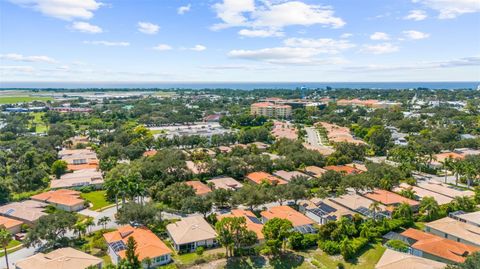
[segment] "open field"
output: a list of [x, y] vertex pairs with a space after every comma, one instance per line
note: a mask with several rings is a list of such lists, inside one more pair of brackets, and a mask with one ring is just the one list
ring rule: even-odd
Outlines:
[[44, 112], [33, 112], [35, 113], [31, 113], [31, 114], [34, 118], [31, 123], [31, 125], [35, 125], [36, 127], [35, 133], [44, 133], [47, 131], [47, 127], [43, 121], [42, 120], [42, 116], [46, 113]]
[[49, 97], [41, 97], [23, 96], [0, 96], [0, 104], [12, 104], [29, 102], [36, 101], [46, 101], [53, 100], [53, 98]]

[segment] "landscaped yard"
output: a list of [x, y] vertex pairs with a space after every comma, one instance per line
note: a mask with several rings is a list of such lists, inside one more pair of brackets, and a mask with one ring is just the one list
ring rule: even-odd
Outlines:
[[[21, 245], [21, 242], [16, 240], [13, 240], [8, 244], [7, 249], [8, 249]], [[14, 252], [17, 251], [17, 250], [22, 248], [23, 247], [18, 247], [20, 248], [17, 248], [13, 250], [9, 250], [8, 253], [9, 254]], [[0, 251], [0, 257], [3, 257], [4, 255], [4, 251], [2, 248]]]
[[49, 97], [40, 97], [22, 96], [3, 96], [5, 97], [0, 97], [0, 104], [13, 104], [26, 102], [39, 101], [46, 101], [53, 100], [53, 98]]
[[84, 199], [88, 200], [92, 205], [91, 210], [97, 210], [107, 206], [111, 205], [112, 203], [106, 200], [106, 195], [105, 197], [106, 191], [104, 190], [98, 190], [100, 191], [95, 191], [87, 193], [82, 193], [81, 196]]
[[313, 258], [312, 261], [317, 261], [319, 266], [322, 266], [318, 268], [337, 268], [338, 263], [342, 263], [346, 269], [374, 269], [376, 264], [383, 254], [386, 248], [382, 246], [380, 242], [376, 243], [377, 244], [372, 244], [363, 251], [360, 256], [352, 261], [346, 261], [340, 256], [330, 256], [324, 253], [320, 250], [316, 250], [309, 255]]

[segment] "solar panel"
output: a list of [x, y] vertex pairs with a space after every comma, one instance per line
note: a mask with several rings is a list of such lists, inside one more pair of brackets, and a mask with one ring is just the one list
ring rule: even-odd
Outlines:
[[262, 224], [262, 223], [258, 218], [251, 216], [247, 216], [250, 221], [256, 224]]
[[324, 203], [320, 203], [318, 206], [318, 208], [322, 210], [328, 214], [333, 212], [337, 211], [336, 209]]
[[126, 247], [123, 241], [117, 241], [110, 244], [110, 245], [115, 252], [119, 252], [119, 251], [127, 249], [126, 248]]
[[10, 215], [15, 212], [15, 209], [10, 209], [6, 211], [5, 215]]

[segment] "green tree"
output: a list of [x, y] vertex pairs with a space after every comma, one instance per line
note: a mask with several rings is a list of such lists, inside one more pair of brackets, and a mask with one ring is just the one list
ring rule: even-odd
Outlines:
[[67, 162], [63, 160], [57, 160], [52, 164], [51, 169], [52, 175], [53, 173], [58, 180], [67, 170]]
[[480, 269], [480, 252], [476, 252], [472, 254], [468, 256], [467, 256], [466, 260], [462, 263], [459, 263], [447, 265], [446, 269]]
[[440, 211], [440, 208], [436, 200], [432, 197], [423, 197], [421, 201], [420, 202], [419, 208], [420, 212], [426, 214], [427, 221], [431, 221], [437, 219], [438, 216]]
[[248, 247], [254, 245], [257, 241], [257, 237], [255, 232], [248, 230], [246, 225], [246, 221], [244, 217], [225, 217], [220, 220], [215, 224], [215, 228], [217, 233], [217, 240], [221, 245], [225, 247], [226, 256], [233, 255], [235, 250], [244, 247]]
[[402, 203], [396, 207], [393, 213], [394, 218], [402, 219], [408, 221], [408, 222], [412, 222], [413, 220], [413, 212], [411, 206], [406, 202], [404, 202]]
[[99, 219], [97, 223], [97, 225], [101, 225], [105, 231], [106, 227], [106, 226], [111, 219], [109, 218], [111, 217], [106, 216], [99, 218]]
[[50, 248], [58, 245], [62, 245], [66, 244], [67, 239], [65, 235], [69, 229], [73, 227], [77, 221], [77, 217], [74, 213], [58, 210], [51, 214], [44, 216], [40, 217], [36, 225], [29, 230], [26, 236], [24, 243], [25, 247], [38, 246], [42, 245], [42, 242], [45, 241], [45, 247]]
[[293, 228], [292, 222], [289, 221], [289, 220], [277, 218], [269, 219], [265, 224], [262, 229], [262, 233], [264, 234], [265, 238], [269, 245], [273, 248], [274, 252], [278, 252], [278, 250], [284, 250], [285, 248], [286, 242], [288, 238], [292, 232]]
[[136, 254], [137, 244], [134, 238], [133, 237], [129, 237], [127, 241], [126, 251], [125, 254], [125, 258], [126, 262], [130, 265], [132, 269], [138, 269], [142, 268], [141, 263], [138, 258], [138, 255]]
[[12, 240], [12, 236], [5, 228], [1, 228], [0, 231], [0, 244], [4, 251], [5, 258], [7, 269], [9, 268], [9, 263], [8, 258], [7, 247], [11, 241]]

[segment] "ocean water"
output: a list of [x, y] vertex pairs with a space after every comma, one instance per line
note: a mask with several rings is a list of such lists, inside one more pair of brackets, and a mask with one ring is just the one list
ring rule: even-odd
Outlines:
[[480, 85], [480, 81], [471, 81], [467, 82], [0, 82], [0, 89], [11, 88], [39, 88], [65, 88], [69, 89], [80, 88], [100, 88], [113, 89], [117, 88], [152, 89], [202, 89], [211, 88], [209, 89], [222, 88], [247, 90], [260, 89], [294, 89], [304, 87], [311, 89], [323, 89], [327, 87], [336, 88], [350, 88], [359, 89], [363, 88], [380, 89], [405, 89], [418, 88], [441, 89], [476, 89]]

